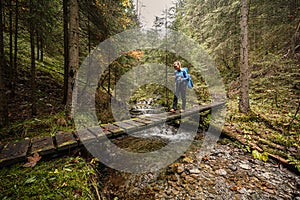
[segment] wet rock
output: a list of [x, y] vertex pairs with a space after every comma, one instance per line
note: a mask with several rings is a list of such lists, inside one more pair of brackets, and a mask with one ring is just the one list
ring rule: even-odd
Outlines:
[[247, 190], [243, 187], [237, 191], [239, 192], [239, 193], [248, 195], [248, 194]]
[[170, 195], [172, 193], [171, 189], [169, 189], [166, 191], [166, 195]]
[[153, 187], [154, 192], [155, 190], [156, 192], [161, 190], [161, 188], [156, 185]]
[[193, 163], [194, 160], [190, 157], [184, 157], [183, 160], [184, 163]]
[[296, 178], [296, 187], [299, 191], [300, 189], [300, 178]]
[[200, 174], [201, 172], [199, 169], [195, 168], [190, 170], [189, 169], [190, 174]]
[[209, 160], [216, 160], [216, 157], [215, 156], [211, 156], [210, 155]]
[[231, 165], [230, 164], [229, 169], [234, 172], [235, 171], [237, 171], [237, 166], [235, 165]]
[[185, 168], [182, 166], [178, 166], [177, 169], [177, 173], [180, 174], [185, 171]]
[[251, 166], [247, 164], [242, 163], [238, 166], [241, 168], [245, 170], [250, 170], [251, 168]]
[[270, 179], [270, 176], [271, 174], [267, 172], [263, 173], [262, 176], [266, 179]]
[[226, 176], [227, 175], [227, 171], [223, 169], [220, 169], [216, 171], [216, 174], [223, 176]]
[[169, 180], [174, 181], [172, 182], [177, 182], [178, 180], [177, 176], [174, 174], [173, 174], [169, 176]]
[[174, 195], [178, 195], [179, 193], [180, 192], [176, 190], [172, 190], [172, 192]]
[[182, 178], [184, 178], [188, 175], [184, 172], [180, 174], [181, 179]]
[[194, 183], [195, 181], [195, 179], [194, 178], [190, 176], [186, 176], [185, 179], [187, 183]]

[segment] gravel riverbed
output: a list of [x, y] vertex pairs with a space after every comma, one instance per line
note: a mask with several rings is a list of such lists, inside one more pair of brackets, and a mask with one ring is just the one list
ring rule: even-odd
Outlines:
[[231, 142], [224, 142], [224, 140], [216, 144], [210, 154], [200, 160], [199, 155], [201, 140], [195, 140], [187, 152], [183, 155], [175, 162], [166, 168], [159, 171], [143, 174], [132, 174], [121, 172], [108, 168], [103, 169], [100, 177], [103, 188], [101, 192], [104, 199], [144, 200], [148, 199], [159, 200], [183, 200], [218, 199], [254, 200], [261, 199], [291, 199], [300, 200], [300, 176], [283, 167], [280, 163], [270, 159], [266, 162], [254, 159], [252, 155], [237, 147]]

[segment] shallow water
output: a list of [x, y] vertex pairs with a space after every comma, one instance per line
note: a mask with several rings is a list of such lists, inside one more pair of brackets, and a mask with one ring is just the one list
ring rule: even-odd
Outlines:
[[146, 138], [159, 138], [163, 140], [167, 140], [169, 142], [174, 143], [184, 140], [192, 140], [193, 138], [191, 133], [187, 130], [183, 130], [179, 131], [178, 128], [167, 124], [163, 124], [163, 125], [152, 127], [151, 128], [136, 132], [130, 135], [137, 137]]

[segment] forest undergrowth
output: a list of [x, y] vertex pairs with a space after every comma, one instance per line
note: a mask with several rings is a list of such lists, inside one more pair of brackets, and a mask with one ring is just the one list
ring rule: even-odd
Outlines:
[[236, 79], [229, 84], [228, 101], [228, 113], [224, 131], [225, 135], [229, 130], [229, 135], [242, 141], [244, 146], [247, 151], [252, 152], [253, 156], [263, 160], [267, 160], [268, 156], [286, 164], [293, 164], [300, 172], [300, 137], [299, 108], [300, 98], [299, 100], [300, 88], [299, 80], [300, 72], [300, 65], [291, 60], [288, 60], [272, 54], [268, 54], [262, 59], [252, 63], [252, 74], [250, 80], [250, 93], [249, 91], [251, 111], [246, 114], [240, 113], [238, 107], [238, 83]]

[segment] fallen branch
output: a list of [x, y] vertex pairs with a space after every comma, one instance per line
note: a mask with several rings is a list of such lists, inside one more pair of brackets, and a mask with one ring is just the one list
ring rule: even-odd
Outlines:
[[[271, 147], [284, 151], [286, 148], [278, 144], [272, 142], [268, 140], [267, 140], [255, 135], [250, 135], [251, 138], [255, 139], [255, 140], [260, 142], [266, 144]], [[236, 132], [237, 132], [242, 135], [246, 135], [245, 134], [242, 130], [238, 129], [235, 127], [234, 127]]]
[[270, 141], [259, 137], [260, 136], [251, 135], [251, 137], [255, 139], [255, 140], [267, 145], [274, 148], [284, 151], [286, 150], [286, 148], [278, 144], [274, 143]]
[[263, 124], [266, 124], [266, 126], [272, 129], [281, 133], [285, 132], [283, 130], [283, 129], [276, 127], [264, 116], [263, 115], [258, 113], [253, 110], [252, 111], [253, 113], [260, 118], [261, 121], [265, 123]]
[[[233, 132], [237, 130], [229, 130], [231, 129], [227, 126], [224, 126], [223, 131], [222, 129], [222, 134], [226, 135], [226, 136], [238, 141], [243, 144], [245, 145], [249, 145], [251, 149], [256, 150], [261, 153], [262, 153], [265, 151], [255, 143], [244, 138], [238, 134], [236, 134]], [[268, 156], [279, 161], [284, 164], [289, 164], [288, 160], [285, 159], [277, 155], [276, 155], [266, 152]]]

